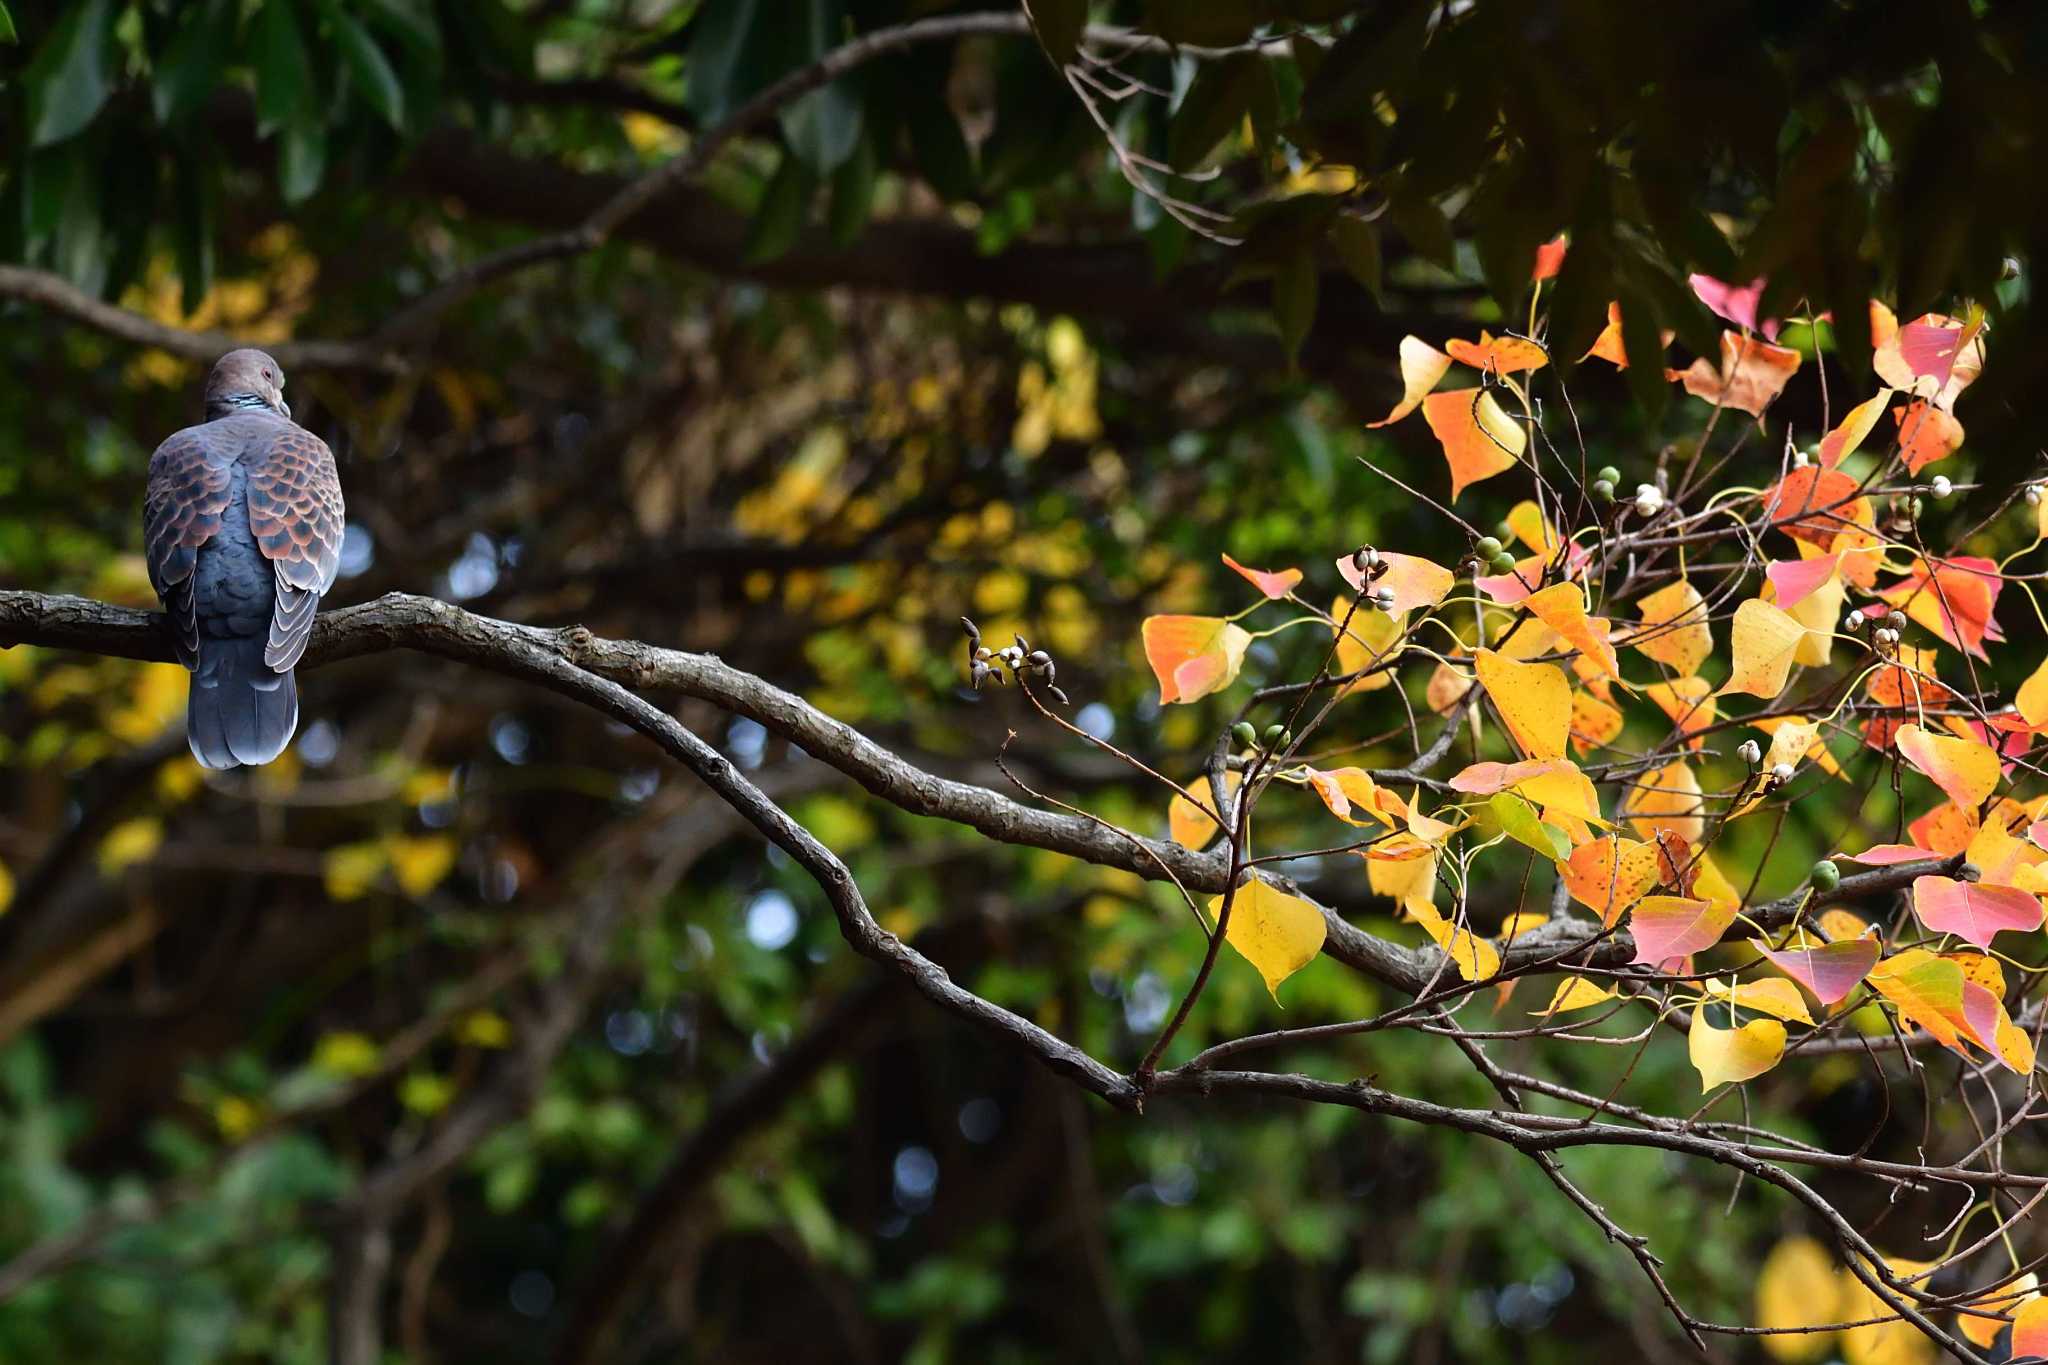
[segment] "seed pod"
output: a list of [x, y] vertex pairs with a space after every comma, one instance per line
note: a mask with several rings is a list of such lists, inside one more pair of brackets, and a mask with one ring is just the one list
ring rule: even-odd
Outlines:
[[985, 663], [977, 660], [971, 664], [970, 673], [970, 680], [972, 688], [978, 692], [987, 680], [991, 671]]
[[1063, 690], [1056, 686], [1049, 686], [1048, 690], [1050, 695], [1064, 707], [1072, 704]]
[[981, 634], [975, 623], [970, 619], [963, 616], [960, 620], [969, 641], [975, 646], [979, 646], [981, 641]]
[[1052, 665], [1053, 661], [1050, 655], [1045, 651], [1041, 649], [1032, 651], [1027, 658], [1033, 667], [1041, 669], [1049, 669]]

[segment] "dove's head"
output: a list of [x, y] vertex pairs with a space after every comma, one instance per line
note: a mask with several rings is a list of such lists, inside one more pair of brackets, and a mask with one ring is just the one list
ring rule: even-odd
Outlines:
[[261, 350], [242, 348], [227, 353], [216, 362], [209, 376], [205, 393], [206, 415], [211, 419], [243, 411], [266, 410], [289, 419], [292, 413], [282, 394], [285, 377], [282, 369], [272, 357]]

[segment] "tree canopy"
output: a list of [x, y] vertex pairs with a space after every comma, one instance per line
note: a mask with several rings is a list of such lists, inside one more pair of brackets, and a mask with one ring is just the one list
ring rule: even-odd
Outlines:
[[[2023, 413], [2048, 357], [2031, 293], [2046, 26], [2025, 4], [1359, 4], [1352, 0], [1041, 0], [983, 7], [890, 0], [0, 0], [0, 687], [0, 1358], [128, 1361], [854, 1359], [1580, 1359], [1584, 1354], [1902, 1363], [2044, 1342], [2033, 1110], [2048, 836], [2036, 766], [2040, 456]], [[350, 513], [341, 577], [308, 651], [299, 742], [270, 767], [206, 776], [185, 756], [184, 689], [139, 553], [142, 471], [219, 352], [247, 342], [284, 364], [296, 414], [336, 450]]]

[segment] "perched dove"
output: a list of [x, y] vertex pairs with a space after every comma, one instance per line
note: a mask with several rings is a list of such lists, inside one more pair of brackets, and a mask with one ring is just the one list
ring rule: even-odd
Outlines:
[[344, 526], [343, 500], [333, 456], [325, 443], [293, 422], [281, 392], [285, 375], [269, 354], [240, 348], [217, 361], [206, 382], [204, 423], [174, 433], [157, 448], [150, 461], [145, 506], [145, 538], [148, 572], [168, 615], [179, 659], [193, 674], [188, 707], [188, 742], [198, 761], [211, 769], [268, 763], [280, 754], [295, 732], [299, 712], [293, 669], [305, 650], [318, 604], [335, 582]]

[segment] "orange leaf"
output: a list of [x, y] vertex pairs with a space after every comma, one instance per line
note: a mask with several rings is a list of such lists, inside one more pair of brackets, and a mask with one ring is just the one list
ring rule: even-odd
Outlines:
[[1806, 541], [1824, 552], [1835, 548], [1836, 539], [1845, 532], [1872, 523], [1867, 499], [1861, 496], [1859, 482], [1841, 471], [1808, 466], [1794, 469], [1766, 495], [1764, 510], [1774, 526], [1799, 540]]
[[1555, 277], [1561, 268], [1567, 251], [1567, 244], [1565, 235], [1561, 234], [1552, 240], [1537, 247], [1532, 272], [1532, 282], [1541, 282]]
[[1364, 824], [1358, 816], [1367, 815], [1391, 828], [1396, 824], [1387, 799], [1393, 794], [1382, 792], [1366, 770], [1354, 767], [1326, 771], [1309, 769], [1307, 775], [1310, 784], [1335, 816], [1355, 825]]
[[1562, 582], [1530, 595], [1521, 604], [1608, 677], [1620, 678], [1620, 667], [1610, 640], [1611, 624], [1606, 619], [1588, 616], [1584, 589], [1575, 582]]
[[1689, 677], [1648, 685], [1643, 691], [1671, 720], [1690, 748], [1698, 749], [1702, 741], [1695, 737], [1699, 732], [1712, 725], [1717, 717], [1717, 708], [1710, 685], [1704, 679]]
[[1379, 428], [1400, 420], [1412, 412], [1435, 387], [1449, 369], [1452, 362], [1450, 357], [1416, 337], [1410, 335], [1403, 338], [1399, 348], [1399, 365], [1404, 387], [1404, 396], [1386, 418], [1367, 424], [1368, 428]]
[[1957, 556], [1940, 560], [1919, 560], [1910, 577], [1884, 590], [1881, 596], [1947, 643], [1979, 659], [1987, 659], [1984, 642], [2002, 642], [2005, 638], [1994, 616], [1996, 601], [2005, 581], [1994, 561], [1978, 556]]
[[1765, 408], [1779, 395], [1800, 363], [1799, 352], [1725, 330], [1721, 340], [1721, 359], [1718, 368], [1702, 356], [1683, 372], [1672, 372], [1671, 377], [1680, 380], [1689, 393], [1720, 406], [1736, 408], [1760, 419]]
[[1582, 757], [1592, 749], [1609, 743], [1619, 736], [1624, 726], [1624, 716], [1618, 707], [1582, 689], [1573, 693], [1571, 701], [1570, 738], [1574, 751]]
[[1255, 586], [1269, 600], [1282, 600], [1303, 578], [1302, 571], [1296, 568], [1273, 571], [1250, 568], [1238, 562], [1227, 552], [1220, 556], [1223, 563]]
[[1559, 870], [1571, 897], [1600, 914], [1603, 925], [1612, 925], [1622, 912], [1659, 884], [1657, 853], [1654, 844], [1613, 836], [1604, 836], [1575, 849]]
[[1183, 615], [1161, 615], [1146, 618], [1140, 628], [1146, 656], [1160, 685], [1162, 703], [1191, 702], [1229, 685], [1237, 676], [1252, 636], [1234, 623], [1215, 617]]
[[1697, 777], [1686, 763], [1681, 760], [1637, 777], [1622, 797], [1621, 812], [1631, 823], [1639, 835], [1653, 838], [1659, 831], [1668, 831], [1692, 844], [1701, 843], [1705, 830], [1701, 790]]
[[1961, 447], [1965, 438], [1964, 428], [1952, 415], [1917, 398], [1911, 404], [1894, 407], [1892, 414], [1899, 427], [1898, 439], [1902, 454], [1910, 471], [1916, 475], [1927, 465], [1948, 457]]
[[1514, 467], [1526, 446], [1527, 432], [1503, 411], [1488, 390], [1462, 389], [1429, 394], [1423, 401], [1424, 418], [1441, 445], [1452, 477], [1453, 501], [1469, 486]]
[[1469, 366], [1497, 375], [1541, 368], [1549, 363], [1547, 352], [1538, 343], [1519, 337], [1495, 337], [1483, 330], [1477, 343], [1456, 339], [1447, 342], [1445, 349], [1453, 359]]
[[1476, 674], [1523, 754], [1533, 758], [1560, 758], [1564, 755], [1572, 712], [1571, 685], [1563, 671], [1552, 664], [1532, 664], [1513, 661], [1491, 650], [1481, 649], [1475, 657]]

